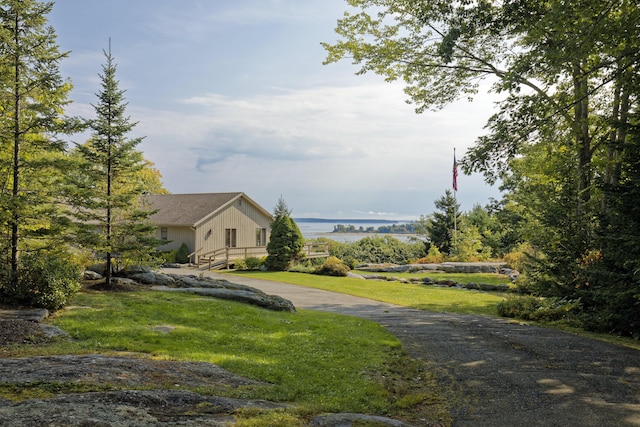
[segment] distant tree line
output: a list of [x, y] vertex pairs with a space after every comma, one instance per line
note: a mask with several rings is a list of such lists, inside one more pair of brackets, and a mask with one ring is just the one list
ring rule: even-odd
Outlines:
[[364, 227], [364, 226], [347, 225], [339, 224], [335, 225], [333, 231], [335, 233], [367, 233], [390, 234], [415, 234], [415, 229], [414, 224], [410, 222], [405, 224], [400, 224], [382, 225], [377, 227], [371, 226]]

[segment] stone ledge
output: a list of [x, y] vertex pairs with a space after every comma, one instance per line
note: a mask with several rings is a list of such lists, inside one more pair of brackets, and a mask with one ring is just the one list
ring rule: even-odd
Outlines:
[[49, 310], [42, 308], [35, 308], [31, 309], [0, 309], [0, 318], [8, 320], [20, 320], [36, 322], [40, 322], [49, 316]]

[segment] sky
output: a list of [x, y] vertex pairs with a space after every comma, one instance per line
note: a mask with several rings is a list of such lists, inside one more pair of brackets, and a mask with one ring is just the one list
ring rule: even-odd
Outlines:
[[[320, 42], [336, 43], [335, 23], [351, 7], [343, 0], [57, 0], [48, 20], [57, 33], [60, 50], [70, 54], [60, 65], [61, 74], [74, 84], [66, 114], [92, 118], [100, 86], [100, 75], [109, 45], [117, 67], [116, 77], [125, 93], [128, 116], [137, 124], [130, 137], [145, 137], [139, 148], [161, 173], [164, 187], [172, 193], [243, 192], [270, 212], [282, 196], [295, 217], [397, 219], [414, 219], [435, 211], [434, 202], [451, 189], [454, 148], [458, 159], [473, 145], [494, 108], [495, 97], [479, 94], [473, 102], [459, 101], [439, 111], [416, 114], [412, 106], [407, 104], [402, 83], [388, 83], [375, 74], [355, 76], [358, 67], [347, 60], [323, 66], [326, 53]], [[465, 176], [460, 171], [456, 196], [463, 212], [500, 196], [498, 189], [485, 183], [480, 175]], [[88, 135], [71, 135], [71, 142], [83, 143]]]

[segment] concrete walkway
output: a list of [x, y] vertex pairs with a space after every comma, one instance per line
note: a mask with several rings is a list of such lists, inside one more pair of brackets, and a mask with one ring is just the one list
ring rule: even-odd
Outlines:
[[[544, 426], [581, 427], [640, 426], [640, 351], [635, 350], [552, 330], [519, 324], [491, 317], [435, 313], [405, 308], [362, 298], [286, 284], [208, 272], [207, 276], [254, 287], [270, 294], [276, 294], [291, 300], [297, 308], [331, 312], [361, 317], [377, 322], [398, 338], [412, 357], [422, 360], [438, 374], [443, 390], [449, 401], [454, 426], [489, 426], [493, 427]], [[195, 274], [193, 270], [166, 270], [171, 273]]]

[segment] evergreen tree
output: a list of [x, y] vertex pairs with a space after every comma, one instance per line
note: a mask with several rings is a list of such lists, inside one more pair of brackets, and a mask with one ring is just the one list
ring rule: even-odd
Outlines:
[[613, 184], [604, 183], [603, 189], [607, 196], [611, 209], [602, 214], [598, 232], [599, 250], [595, 250], [580, 259], [580, 265], [585, 271], [586, 279], [582, 281], [578, 291], [585, 309], [594, 314], [587, 318], [587, 327], [595, 330], [613, 332], [638, 338], [640, 334], [640, 312], [637, 305], [640, 300], [640, 127], [632, 126], [620, 160], [619, 179]]
[[291, 212], [285, 202], [283, 198], [280, 198], [274, 210], [274, 218], [271, 227], [270, 241], [267, 245], [267, 249], [268, 255], [265, 262], [266, 267], [270, 270], [275, 271], [284, 271], [289, 268], [293, 260], [299, 257], [304, 244], [304, 239], [300, 230], [296, 223], [290, 216]]
[[53, 2], [40, 3], [34, 0], [1, 0], [0, 5], [0, 88], [0, 157], [0, 219], [6, 238], [1, 248], [7, 255], [2, 259], [10, 262], [10, 282], [16, 285], [19, 279], [20, 254], [24, 252], [55, 251], [60, 248], [51, 242], [64, 230], [65, 221], [56, 199], [63, 174], [65, 144], [58, 137], [70, 130], [69, 123], [62, 114], [71, 85], [60, 76], [59, 62], [68, 55], [59, 51], [54, 29], [47, 25], [46, 15], [51, 13]]
[[444, 196], [434, 202], [435, 205], [438, 210], [430, 215], [426, 228], [427, 233], [430, 243], [438, 248], [441, 253], [451, 254], [453, 243], [453, 234], [456, 224], [460, 219], [460, 206], [455, 199], [451, 191], [447, 189]]
[[87, 122], [93, 133], [89, 141], [77, 149], [83, 164], [82, 173], [74, 177], [74, 183], [78, 190], [72, 197], [76, 216], [79, 220], [79, 239], [83, 244], [104, 255], [106, 262], [106, 284], [110, 287], [114, 259], [138, 263], [147, 261], [160, 242], [155, 237], [155, 227], [148, 219], [153, 212], [145, 207], [143, 195], [146, 190], [147, 174], [141, 173], [148, 165], [137, 147], [143, 139], [126, 137], [136, 125], [125, 113], [124, 91], [119, 89], [119, 83], [116, 79], [116, 66], [110, 50], [105, 52], [106, 62], [103, 66], [101, 75], [102, 89], [97, 95], [98, 103], [94, 106], [96, 118]]
[[455, 246], [454, 244], [450, 254], [453, 260], [463, 262], [487, 261], [491, 256], [491, 247], [483, 244], [482, 235], [477, 227], [470, 222], [467, 217], [463, 217], [458, 225], [454, 235]]

